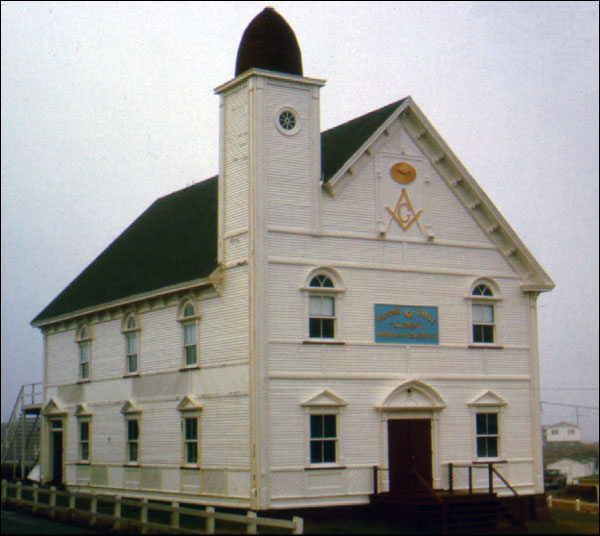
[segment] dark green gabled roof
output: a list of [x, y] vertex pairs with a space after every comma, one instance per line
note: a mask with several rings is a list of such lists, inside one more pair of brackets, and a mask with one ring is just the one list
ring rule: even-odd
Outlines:
[[[157, 200], [112, 243], [32, 321], [34, 325], [50, 319], [186, 282], [206, 278], [217, 266], [217, 243], [218, 177], [214, 177], [175, 192]], [[396, 102], [321, 133], [322, 177], [326, 183], [375, 132], [405, 100]]]
[[321, 133], [321, 144], [322, 178], [324, 182], [328, 182], [335, 174], [397, 109], [406, 99], [402, 99], [393, 103]]
[[217, 267], [217, 238], [218, 178], [214, 177], [158, 199], [113, 242], [31, 322], [34, 323], [80, 310], [173, 285], [206, 277]]

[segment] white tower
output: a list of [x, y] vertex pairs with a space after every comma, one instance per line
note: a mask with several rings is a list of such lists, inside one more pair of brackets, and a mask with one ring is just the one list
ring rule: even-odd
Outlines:
[[319, 90], [325, 81], [303, 77], [301, 54], [294, 32], [283, 18], [272, 8], [265, 8], [246, 28], [238, 49], [235, 78], [214, 90], [220, 97], [219, 232], [219, 261], [225, 269], [247, 263], [248, 299], [248, 318], [251, 472], [251, 508], [268, 509], [268, 432], [266, 337], [268, 331], [266, 306], [268, 302], [265, 281], [267, 272], [269, 231], [277, 229], [306, 233], [319, 229], [318, 213], [320, 190], [320, 129]]

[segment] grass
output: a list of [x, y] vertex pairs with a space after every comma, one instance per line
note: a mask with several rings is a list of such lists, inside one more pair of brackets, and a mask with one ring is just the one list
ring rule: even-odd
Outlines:
[[599, 518], [597, 514], [570, 511], [556, 510], [550, 510], [552, 521], [534, 521], [527, 524], [529, 534], [599, 534], [598, 522]]
[[[389, 534], [406, 535], [413, 534], [417, 535], [429, 533], [397, 523], [382, 521], [371, 521], [364, 519], [331, 519], [317, 521], [305, 520], [305, 534]], [[599, 534], [598, 525], [598, 515], [589, 513], [554, 510], [550, 510], [551, 520], [529, 521], [526, 529], [521, 533], [525, 534], [549, 535], [556, 534]]]

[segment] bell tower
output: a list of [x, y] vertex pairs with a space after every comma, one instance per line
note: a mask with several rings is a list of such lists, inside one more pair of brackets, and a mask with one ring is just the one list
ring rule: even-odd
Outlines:
[[227, 236], [244, 228], [266, 231], [267, 226], [291, 227], [299, 230], [314, 231], [318, 226], [318, 217], [320, 166], [320, 122], [319, 91], [325, 81], [304, 77], [301, 53], [295, 34], [284, 18], [271, 7], [267, 7], [252, 20], [244, 32], [238, 48], [235, 72], [235, 78], [215, 89], [220, 96], [220, 146], [219, 179], [220, 185], [219, 260], [228, 262]]
[[319, 91], [326, 81], [303, 76], [301, 51], [294, 32], [282, 16], [269, 6], [256, 16], [244, 31], [237, 53], [235, 78], [215, 89], [220, 96], [219, 223], [219, 262], [223, 268], [246, 267], [248, 286], [248, 333], [251, 507], [255, 509], [267, 509], [269, 505], [268, 421], [267, 370], [267, 298], [268, 244], [271, 237], [278, 233], [310, 233], [318, 230], [321, 168]]

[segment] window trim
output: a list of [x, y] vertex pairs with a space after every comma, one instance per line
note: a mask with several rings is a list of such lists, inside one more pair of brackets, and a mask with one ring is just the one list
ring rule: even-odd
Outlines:
[[[87, 323], [79, 326], [76, 332], [75, 342], [78, 344], [78, 382], [87, 382], [91, 381], [92, 346], [93, 339], [91, 330], [89, 325]], [[88, 348], [88, 355], [86, 361], [82, 361], [83, 348]], [[84, 378], [83, 372], [83, 365], [87, 365], [87, 373]]]
[[[479, 462], [504, 461], [503, 442], [504, 433], [503, 426], [503, 413], [507, 404], [502, 398], [492, 391], [488, 391], [469, 403], [472, 416], [472, 443], [473, 453], [472, 457], [475, 463]], [[489, 414], [493, 413], [497, 415], [497, 456], [493, 457], [482, 457], [478, 456], [477, 441], [478, 436], [477, 431], [477, 414]]]
[[[468, 304], [468, 320], [469, 328], [468, 339], [469, 341], [468, 346], [472, 348], [495, 348], [499, 349], [503, 348], [499, 341], [501, 341], [497, 312], [499, 303], [503, 301], [498, 288], [497, 284], [488, 279], [478, 279], [470, 285], [468, 295], [464, 297]], [[487, 323], [481, 323], [475, 324], [473, 317], [474, 306], [483, 305], [492, 307], [493, 322], [491, 324]], [[476, 342], [474, 336], [474, 331], [475, 325], [492, 325], [493, 340], [490, 342]], [[491, 296], [483, 295], [474, 295], [475, 290], [481, 286], [486, 286], [492, 294]]]
[[[181, 337], [182, 359], [182, 369], [192, 369], [200, 367], [199, 337], [200, 329], [200, 320], [202, 316], [198, 311], [199, 309], [198, 304], [190, 298], [186, 298], [179, 304], [177, 319], [181, 326]], [[195, 337], [195, 362], [188, 364], [187, 361], [187, 347], [191, 347], [193, 345], [186, 345], [185, 340], [185, 328], [193, 324]], [[188, 306], [193, 308], [194, 314], [192, 315], [185, 316], [185, 313]]]
[[[274, 117], [274, 122], [277, 129], [283, 134], [287, 136], [292, 136], [297, 134], [300, 132], [302, 125], [298, 112], [292, 107], [288, 105], [284, 105], [277, 110]], [[286, 112], [288, 112], [294, 115], [295, 120], [295, 124], [293, 128], [289, 129], [284, 128], [280, 123], [280, 119], [281, 115]]]
[[[138, 315], [134, 312], [129, 312], [124, 315], [121, 330], [124, 336], [125, 342], [125, 371], [124, 376], [139, 376], [140, 372], [140, 357], [141, 335], [141, 326]], [[129, 354], [129, 338], [134, 334], [136, 338], [136, 354]], [[130, 371], [130, 357], [134, 355], [136, 358], [136, 368], [134, 372]], [[132, 319], [134, 323], [134, 327], [129, 327], [129, 323]]]
[[[176, 408], [180, 412], [181, 440], [181, 467], [184, 469], [195, 469], [201, 467], [201, 413], [203, 408], [199, 401], [186, 394]], [[187, 448], [188, 440], [186, 440], [186, 419], [192, 419], [196, 419], [196, 430], [197, 434], [196, 443], [196, 462], [192, 463], [188, 462], [187, 453]]]
[[[125, 416], [125, 425], [126, 461], [126, 465], [131, 466], [140, 466], [141, 450], [141, 415], [139, 414], [130, 414]], [[129, 431], [130, 423], [132, 423], [135, 422], [137, 426], [137, 437], [134, 439], [130, 439]], [[134, 444], [136, 445], [136, 460], [131, 460], [131, 451], [130, 447]]]
[[[182, 457], [182, 466], [195, 468], [200, 466], [200, 421], [199, 414], [192, 412], [182, 413], [182, 444], [183, 448]], [[196, 437], [192, 439], [187, 438], [187, 421], [191, 421], [195, 422], [195, 427]], [[189, 453], [188, 446], [195, 445], [195, 461], [191, 462], [190, 463], [188, 455]]]
[[[142, 411], [136, 400], [129, 399], [125, 403], [119, 412], [124, 416], [125, 422], [124, 436], [125, 450], [125, 466], [140, 466], [141, 452], [141, 419]], [[137, 462], [132, 462], [129, 457], [128, 422], [134, 420], [138, 421], [137, 458]]]
[[[77, 437], [78, 441], [77, 445], [77, 459], [79, 464], [84, 464], [88, 465], [91, 464], [92, 454], [92, 420], [90, 415], [82, 415], [77, 417]], [[82, 437], [82, 425], [87, 425], [87, 437], [84, 441]], [[82, 454], [82, 448], [84, 444], [87, 446], [87, 456], [85, 459]]]
[[[500, 412], [489, 408], [481, 408], [475, 412], [475, 450], [474, 454], [477, 461], [483, 461], [496, 460], [500, 459], [500, 437], [501, 425]], [[478, 433], [477, 422], [479, 415], [496, 415], [496, 434], [482, 433]], [[478, 443], [479, 438], [495, 438], [496, 442], [496, 456], [480, 456], [479, 453]]]
[[[344, 469], [344, 461], [343, 418], [344, 409], [347, 405], [347, 402], [329, 391], [325, 390], [301, 404], [304, 411], [305, 435], [305, 470], [336, 469]], [[335, 458], [335, 462], [312, 462], [311, 453], [311, 445], [312, 441], [311, 428], [311, 416], [334, 415], [336, 419]]]
[[[303, 285], [299, 290], [305, 294], [305, 305], [304, 320], [305, 324], [304, 333], [304, 343], [309, 344], [344, 344], [342, 333], [341, 313], [342, 309], [342, 297], [345, 292], [340, 275], [334, 269], [327, 267], [320, 267], [310, 271], [306, 278]], [[333, 318], [333, 337], [311, 337], [310, 330], [310, 323], [312, 317], [310, 311], [311, 297], [324, 297], [333, 299], [333, 316], [328, 318]], [[328, 278], [332, 282], [333, 287], [323, 287], [311, 286], [312, 281], [319, 276]]]

